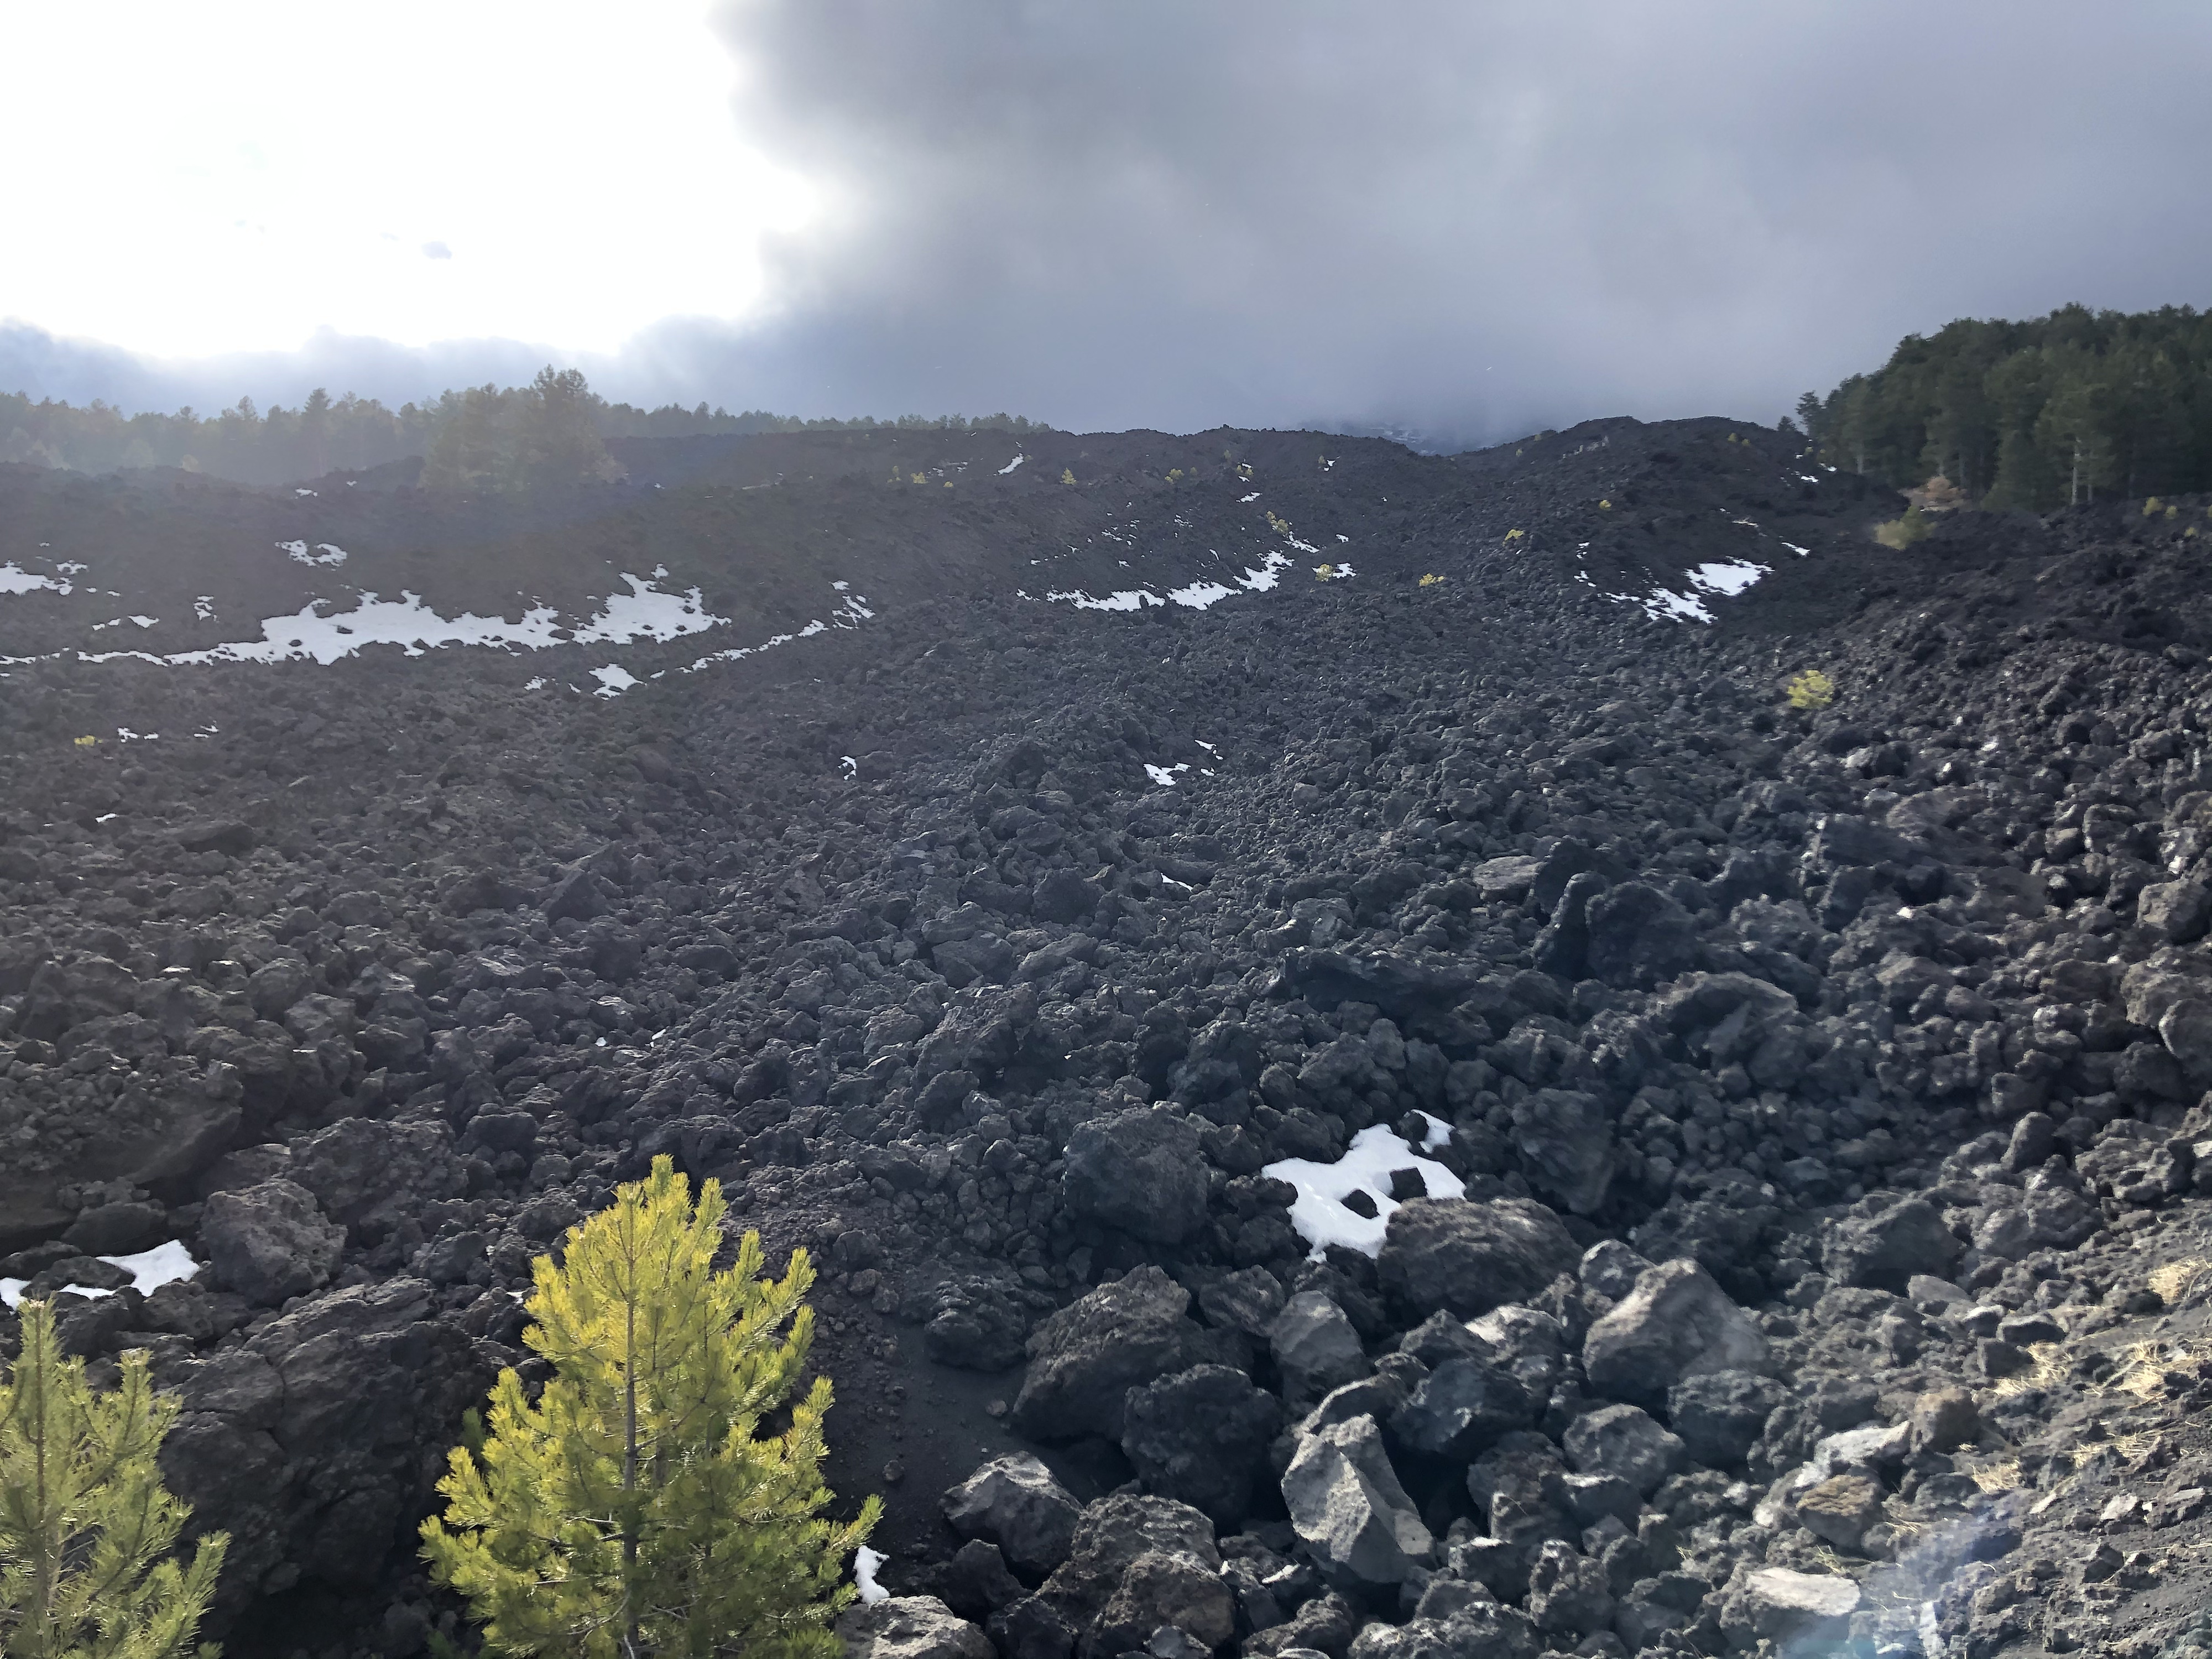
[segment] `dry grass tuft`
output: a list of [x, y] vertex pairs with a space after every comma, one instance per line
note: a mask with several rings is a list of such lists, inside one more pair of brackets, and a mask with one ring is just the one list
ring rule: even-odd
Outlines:
[[1994, 1493], [2018, 1489], [2021, 1484], [2021, 1471], [2017, 1459], [2008, 1459], [1969, 1471], [1971, 1477], [1983, 1491]]
[[2176, 1306], [2197, 1287], [2208, 1273], [2212, 1273], [2212, 1263], [2202, 1258], [2191, 1257], [2167, 1262], [2154, 1269], [2148, 1276], [2148, 1285], [2170, 1309]]

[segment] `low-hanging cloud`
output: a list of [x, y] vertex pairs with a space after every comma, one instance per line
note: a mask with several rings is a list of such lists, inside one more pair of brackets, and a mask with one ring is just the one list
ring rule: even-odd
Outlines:
[[[1778, 416], [1800, 391], [1879, 362], [1899, 336], [1962, 315], [2030, 315], [2071, 300], [2125, 309], [2212, 300], [2212, 222], [2203, 156], [2212, 152], [2212, 101], [2202, 94], [2212, 14], [2178, 6], [2084, 9], [2041, 3], [1745, 6], [1732, 0], [1473, 7], [1443, 0], [1357, 8], [1302, 0], [1063, 6], [1024, 0], [729, 0], [716, 27], [744, 71], [735, 114], [745, 140], [822, 191], [813, 222], [769, 247], [769, 310], [748, 323], [672, 318], [585, 368], [610, 395], [825, 413], [1015, 410], [1071, 427], [1370, 422], [1474, 442], [1601, 414]], [[319, 382], [385, 392], [509, 374], [543, 349], [499, 341], [416, 352], [328, 337], [307, 349]], [[46, 341], [45, 379], [128, 378], [131, 366]], [[249, 370], [276, 396], [307, 384], [267, 359], [171, 370], [162, 385]], [[0, 378], [23, 354], [21, 331], [0, 337]]]

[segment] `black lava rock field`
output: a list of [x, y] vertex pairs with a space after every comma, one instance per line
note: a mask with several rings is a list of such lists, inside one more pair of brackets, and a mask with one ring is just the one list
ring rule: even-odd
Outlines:
[[1314, 434], [845, 433], [620, 444], [627, 482], [530, 504], [422, 493], [406, 465], [259, 491], [181, 474], [0, 473], [0, 1280], [59, 1298], [67, 1342], [100, 1367], [140, 1346], [184, 1408], [163, 1455], [171, 1485], [234, 1540], [211, 1631], [234, 1656], [413, 1656], [469, 1630], [414, 1553], [460, 1414], [523, 1349], [529, 1262], [661, 1154], [726, 1188], [733, 1226], [813, 1254], [839, 1505], [885, 1497], [870, 1596], [840, 1625], [854, 1659], [1406, 1659], [1747, 1653], [1990, 1656], [2193, 1651], [2212, 1579], [2212, 601], [2205, 501], [2101, 503], [2038, 520], [1955, 513], [1899, 551], [1870, 533], [1905, 505], [1771, 432], [1713, 421], [1598, 423], [1457, 458]]

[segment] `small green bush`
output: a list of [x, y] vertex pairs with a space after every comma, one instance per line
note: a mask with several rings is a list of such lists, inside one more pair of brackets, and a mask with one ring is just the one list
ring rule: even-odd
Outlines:
[[1791, 708], [1802, 711], [1815, 711], [1830, 706], [1834, 699], [1836, 688], [1831, 678], [1817, 669], [1807, 669], [1794, 677], [1786, 686], [1786, 696]]
[[1902, 550], [1929, 535], [1932, 527], [1917, 506], [1911, 506], [1899, 519], [1876, 525], [1874, 536], [1880, 544], [1894, 550]]

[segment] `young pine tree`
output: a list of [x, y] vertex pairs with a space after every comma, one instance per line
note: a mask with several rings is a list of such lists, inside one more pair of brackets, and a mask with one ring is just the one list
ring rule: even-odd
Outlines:
[[805, 1251], [795, 1251], [781, 1281], [763, 1281], [758, 1235], [747, 1233], [729, 1270], [712, 1271], [725, 1206], [717, 1182], [705, 1182], [695, 1208], [685, 1180], [663, 1156], [645, 1182], [622, 1186], [613, 1206], [569, 1232], [562, 1261], [538, 1258], [525, 1341], [555, 1370], [534, 1407], [512, 1369], [495, 1384], [480, 1452], [457, 1447], [441, 1488], [448, 1507], [422, 1528], [434, 1576], [467, 1596], [494, 1650], [561, 1659], [781, 1659], [841, 1653], [828, 1624], [853, 1595], [844, 1569], [880, 1510], [872, 1497], [850, 1525], [821, 1518], [831, 1495], [819, 1477], [830, 1382], [818, 1377], [781, 1435], [763, 1435], [760, 1425], [793, 1394], [811, 1340], [812, 1312], [802, 1301], [814, 1278]]
[[[145, 1352], [125, 1353], [118, 1387], [102, 1394], [88, 1386], [82, 1361], [62, 1355], [49, 1303], [26, 1300], [21, 1306], [21, 1351], [0, 1392], [0, 1651], [12, 1659], [179, 1659], [191, 1653], [196, 1629], [212, 1595], [228, 1539], [218, 1533], [198, 1540], [188, 1568], [171, 1556], [189, 1509], [164, 1489], [155, 1460], [160, 1443], [180, 1407], [152, 1390]], [[213, 1659], [214, 1647], [200, 1648], [201, 1659]]]

